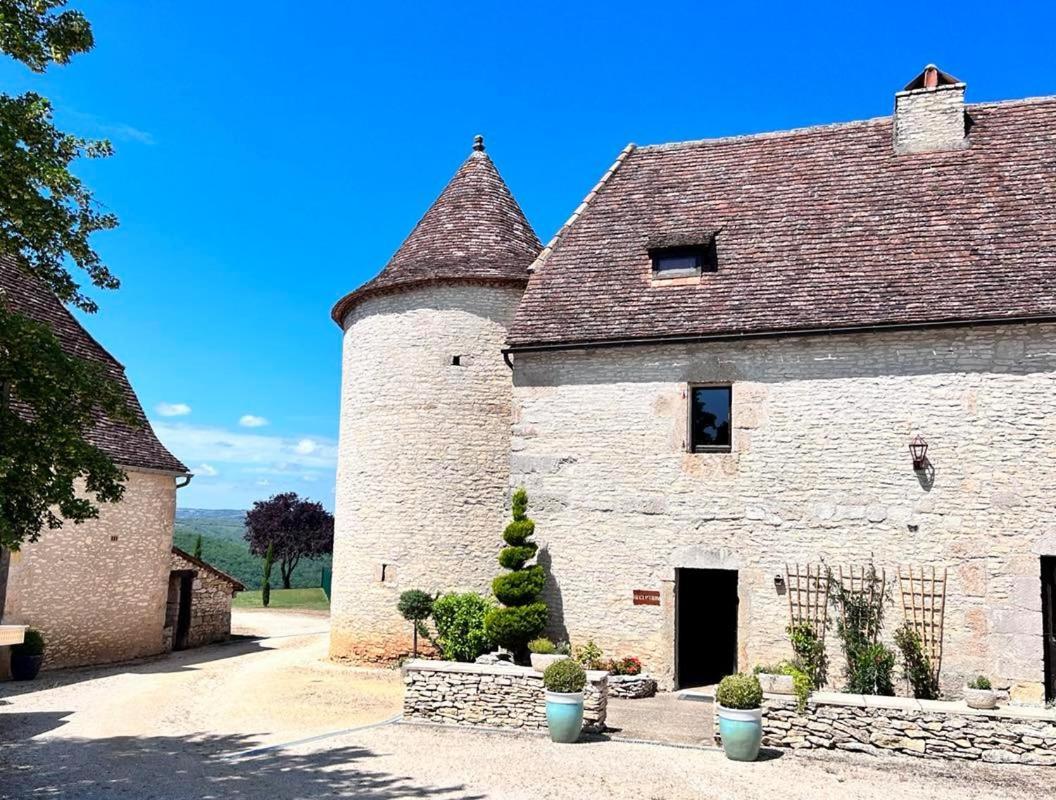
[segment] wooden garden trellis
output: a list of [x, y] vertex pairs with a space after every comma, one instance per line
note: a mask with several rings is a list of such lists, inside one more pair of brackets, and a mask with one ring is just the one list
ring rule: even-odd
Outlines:
[[[846, 597], [857, 596], [866, 602], [865, 608], [875, 609], [884, 602], [886, 587], [886, 572], [882, 569], [877, 573], [874, 565], [870, 565], [856, 568], [852, 565], [845, 574], [843, 566], [838, 567], [838, 578], [841, 590]], [[879, 639], [881, 613], [869, 614], [866, 634], [874, 645]], [[840, 603], [844, 626], [847, 626], [847, 603]]]
[[829, 576], [828, 568], [823, 564], [785, 564], [786, 588], [789, 605], [790, 624], [794, 627], [803, 624], [809, 625], [818, 640], [824, 642], [827, 624]]
[[932, 565], [929, 574], [924, 567], [899, 566], [899, 581], [904, 618], [920, 639], [923, 652], [928, 658], [936, 680], [941, 668], [947, 571], [944, 567], [940, 575]]

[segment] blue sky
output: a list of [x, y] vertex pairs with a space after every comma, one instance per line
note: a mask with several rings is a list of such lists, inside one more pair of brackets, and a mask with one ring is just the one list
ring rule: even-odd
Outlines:
[[338, 415], [340, 335], [327, 314], [334, 300], [378, 271], [469, 152], [473, 134], [484, 133], [491, 154], [543, 241], [551, 236], [627, 142], [650, 143], [765, 131], [890, 114], [894, 94], [930, 61], [967, 82], [970, 102], [1056, 93], [1056, 12], [1050, 3], [966, 4], [929, 13], [927, 3], [886, 3], [869, 12], [845, 4], [563, 3], [390, 4], [88, 0], [70, 4], [86, 12], [96, 32], [96, 51], [40, 78], [11, 63], [0, 64], [0, 88], [8, 93], [34, 89], [53, 99], [59, 124], [82, 135], [111, 138], [118, 154], [77, 169], [123, 225], [96, 238], [97, 248], [124, 283], [121, 291], [97, 294], [102, 311], [86, 322], [91, 332], [121, 360], [163, 441], [198, 474], [178, 498], [183, 507], [245, 507], [253, 500], [290, 488], [332, 506]]

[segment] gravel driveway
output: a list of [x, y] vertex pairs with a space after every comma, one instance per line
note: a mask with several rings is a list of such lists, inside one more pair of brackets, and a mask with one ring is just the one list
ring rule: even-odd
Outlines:
[[735, 764], [714, 751], [598, 740], [572, 745], [554, 745], [544, 738], [383, 723], [397, 713], [402, 687], [396, 672], [360, 670], [326, 663], [326, 616], [250, 611], [236, 614], [236, 628], [264, 636], [117, 667], [46, 674], [33, 684], [0, 684], [0, 798], [86, 798], [283, 800], [287, 798], [493, 798], [535, 800], [543, 798], [633, 798], [637, 800], [700, 798], [852, 798], [862, 800], [914, 797], [950, 799], [1051, 797], [1056, 769], [775, 752], [756, 764]]

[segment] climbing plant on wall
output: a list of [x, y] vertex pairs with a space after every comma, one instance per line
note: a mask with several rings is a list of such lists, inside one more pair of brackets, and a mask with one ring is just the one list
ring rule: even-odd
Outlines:
[[525, 565], [535, 557], [538, 547], [531, 539], [534, 534], [535, 524], [527, 515], [528, 497], [525, 489], [519, 488], [514, 494], [512, 501], [512, 521], [506, 526], [503, 535], [506, 546], [500, 551], [498, 559], [500, 565], [510, 571], [496, 577], [492, 584], [493, 593], [502, 606], [491, 610], [485, 618], [485, 630], [490, 641], [517, 654], [522, 653], [528, 642], [540, 634], [546, 626], [548, 615], [547, 605], [538, 599], [545, 583], [545, 571], [540, 564]]

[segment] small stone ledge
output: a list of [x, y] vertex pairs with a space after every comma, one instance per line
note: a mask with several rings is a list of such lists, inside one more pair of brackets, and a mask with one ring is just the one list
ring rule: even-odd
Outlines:
[[609, 696], [625, 699], [637, 699], [655, 696], [657, 689], [657, 681], [646, 673], [635, 675], [610, 675], [608, 679]]
[[997, 763], [1014, 763], [1056, 767], [1056, 710], [1007, 706], [992, 710], [969, 709], [963, 702], [921, 701], [910, 698], [880, 697], [819, 692], [812, 696], [805, 711], [799, 712], [793, 699], [768, 694], [764, 699], [763, 740], [764, 745], [797, 749], [835, 749], [873, 754], [896, 753], [925, 758], [955, 760], [979, 760]]
[[[542, 683], [542, 674], [529, 667], [510, 665], [491, 665], [417, 659], [405, 663], [402, 668], [404, 684], [403, 718], [408, 721], [452, 725], [537, 731], [546, 730], [545, 692]], [[588, 671], [584, 697], [584, 731], [599, 732], [605, 729], [609, 675], [603, 671]]]

